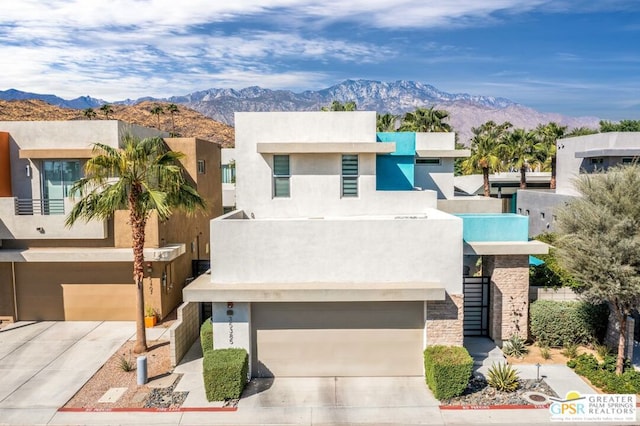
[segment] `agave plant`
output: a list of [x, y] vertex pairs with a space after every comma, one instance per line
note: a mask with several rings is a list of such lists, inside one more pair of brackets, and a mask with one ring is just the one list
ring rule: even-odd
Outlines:
[[511, 366], [505, 363], [494, 363], [488, 371], [487, 383], [492, 387], [500, 391], [509, 392], [513, 392], [518, 389], [519, 385], [517, 371]]
[[520, 358], [524, 356], [528, 351], [525, 345], [525, 340], [516, 334], [514, 334], [506, 341], [503, 344], [502, 350], [505, 355], [513, 357]]

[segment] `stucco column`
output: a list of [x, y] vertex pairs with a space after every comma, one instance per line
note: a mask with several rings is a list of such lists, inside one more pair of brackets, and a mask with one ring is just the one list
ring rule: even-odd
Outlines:
[[496, 256], [483, 256], [483, 276], [491, 276], [490, 301], [490, 336], [497, 344], [501, 344], [505, 340], [509, 339], [512, 335], [517, 334], [524, 339], [528, 339], [528, 304], [529, 268], [528, 255], [496, 255]]
[[[249, 353], [249, 363], [251, 364], [251, 303], [240, 303], [236, 302], [231, 306], [224, 302], [212, 302], [213, 342], [214, 349], [237, 348], [243, 348]], [[251, 365], [249, 366], [249, 371], [251, 371]]]
[[463, 343], [463, 302], [464, 298], [462, 294], [451, 294], [447, 293], [444, 301], [426, 301], [426, 346], [439, 345], [446, 345], [461, 346]]

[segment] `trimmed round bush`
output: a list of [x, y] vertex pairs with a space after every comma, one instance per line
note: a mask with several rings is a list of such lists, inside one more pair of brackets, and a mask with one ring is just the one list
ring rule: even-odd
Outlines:
[[541, 344], [554, 347], [560, 347], [570, 344], [586, 344], [602, 341], [606, 330], [609, 310], [606, 304], [595, 305], [582, 301], [574, 301], [570, 302], [558, 301], [538, 300], [530, 305], [530, 335]]

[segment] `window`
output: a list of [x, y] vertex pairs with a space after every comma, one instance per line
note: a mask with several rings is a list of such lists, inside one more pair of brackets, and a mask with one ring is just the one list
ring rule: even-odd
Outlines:
[[205, 160], [197, 160], [197, 173], [200, 174], [205, 174]]
[[358, 155], [342, 155], [342, 197], [358, 197]]
[[440, 158], [416, 158], [416, 164], [435, 165], [440, 165], [441, 163]]
[[601, 157], [597, 157], [599, 158], [591, 158], [590, 162], [591, 162], [592, 165], [596, 165], [603, 164], [603, 158]]
[[228, 164], [223, 164], [221, 168], [222, 172], [222, 183], [236, 183], [235, 162], [233, 162]]
[[273, 155], [273, 185], [274, 197], [290, 197], [290, 160], [289, 155]]
[[621, 161], [622, 164], [632, 164], [634, 160], [632, 157], [623, 157]]

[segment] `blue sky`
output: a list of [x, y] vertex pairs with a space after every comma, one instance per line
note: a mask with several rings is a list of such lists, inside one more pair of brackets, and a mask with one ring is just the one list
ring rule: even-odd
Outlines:
[[410, 80], [431, 84], [443, 91], [505, 97], [539, 110], [577, 116], [590, 115], [611, 120], [640, 118], [640, 0], [261, 0], [119, 0], [99, 1], [77, 0], [3, 0], [0, 4], [0, 90], [12, 89], [53, 94], [66, 98], [88, 95], [110, 101], [147, 96], [164, 97], [219, 87], [238, 89], [251, 86], [298, 91], [325, 88], [350, 78], [385, 81]]

